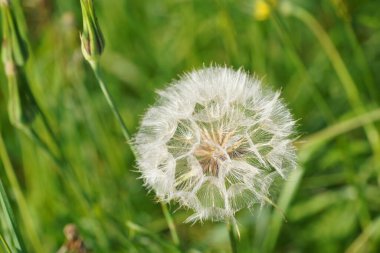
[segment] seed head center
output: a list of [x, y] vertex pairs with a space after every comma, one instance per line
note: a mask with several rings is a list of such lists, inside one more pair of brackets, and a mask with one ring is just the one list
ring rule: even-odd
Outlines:
[[204, 128], [201, 131], [201, 136], [200, 143], [195, 150], [195, 155], [200, 163], [205, 174], [214, 176], [218, 176], [219, 171], [222, 163], [227, 160], [233, 159], [235, 157], [243, 142], [242, 140], [238, 140], [231, 145], [231, 139], [234, 137], [235, 131], [214, 131], [213, 127], [211, 130]]

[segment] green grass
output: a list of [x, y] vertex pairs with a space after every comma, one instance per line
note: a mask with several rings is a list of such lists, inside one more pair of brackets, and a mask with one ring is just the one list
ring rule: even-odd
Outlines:
[[[380, 17], [377, 12], [380, 2], [372, 0], [356, 1], [351, 0], [293, 1], [283, 8], [277, 5], [268, 20], [258, 21], [254, 18], [254, 0], [234, 1], [230, 0], [190, 1], [175, 0], [145, 1], [95, 0], [97, 14], [106, 42], [105, 50], [100, 59], [102, 76], [131, 133], [136, 133], [141, 116], [156, 97], [155, 92], [184, 72], [214, 63], [242, 68], [263, 78], [274, 89], [281, 89], [283, 97], [297, 119], [300, 138], [297, 142], [300, 166], [280, 190], [276, 203], [286, 215], [271, 207], [258, 208], [252, 213], [245, 209], [237, 214], [241, 235], [238, 245], [239, 252], [379, 252], [380, 248], [380, 111]], [[154, 195], [142, 187], [132, 153], [98, 86], [96, 78], [81, 53], [79, 35], [82, 23], [79, 0], [60, 1], [14, 1], [23, 3], [22, 9], [16, 8], [18, 21], [28, 40], [30, 57], [24, 69], [34, 95], [46, 118], [45, 124], [40, 112], [31, 126], [48, 146], [52, 155], [9, 122], [7, 109], [8, 89], [4, 70], [0, 67], [0, 129], [6, 150], [1, 152], [0, 177], [5, 189], [1, 193], [0, 220], [0, 253], [24, 241], [28, 252], [55, 252], [64, 242], [63, 228], [68, 223], [76, 223], [85, 242], [94, 252], [180, 252], [174, 244], [163, 212]], [[183, 252], [230, 252], [227, 229], [223, 223], [186, 224], [182, 223], [192, 211], [180, 210], [174, 202], [169, 207], [178, 231]], [[59, 142], [54, 140], [46, 127], [47, 121]], [[2, 202], [6, 193], [10, 203]], [[56, 163], [52, 154], [63, 161]]]

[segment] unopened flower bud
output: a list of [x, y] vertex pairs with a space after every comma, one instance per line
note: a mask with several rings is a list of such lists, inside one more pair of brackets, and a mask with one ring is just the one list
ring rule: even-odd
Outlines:
[[81, 35], [80, 34], [82, 52], [85, 58], [88, 62], [92, 63], [97, 60], [98, 57], [102, 54], [104, 47], [104, 39], [97, 20], [95, 13], [93, 4], [93, 0], [81, 0], [81, 4], [83, 21], [83, 31]]

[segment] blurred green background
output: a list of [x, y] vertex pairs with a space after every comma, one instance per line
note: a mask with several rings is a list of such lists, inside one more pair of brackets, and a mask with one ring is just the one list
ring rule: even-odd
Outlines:
[[[272, 207], [257, 208], [252, 212], [243, 209], [237, 216], [241, 233], [238, 252], [380, 252], [380, 123], [380, 32], [380, 1], [358, 0], [285, 1], [225, 0], [95, 0], [96, 13], [107, 44], [100, 63], [104, 79], [132, 133], [136, 131], [141, 115], [154, 102], [156, 89], [163, 88], [183, 72], [215, 64], [242, 68], [263, 78], [265, 83], [282, 91], [282, 95], [298, 122], [299, 168], [281, 189], [276, 202], [284, 214]], [[0, 72], [0, 131], [10, 158], [9, 164], [3, 152], [0, 164], [0, 176], [14, 211], [19, 230], [30, 252], [55, 252], [64, 242], [63, 227], [68, 223], [76, 223], [85, 242], [94, 252], [230, 252], [227, 231], [223, 223], [186, 224], [182, 223], [192, 211], [180, 210], [174, 202], [169, 208], [173, 215], [183, 248], [179, 251], [171, 241], [169, 230], [161, 209], [153, 194], [143, 188], [132, 155], [87, 63], [82, 56], [79, 37], [82, 25], [79, 0], [52, 1], [44, 0], [29, 0], [20, 2], [25, 19], [20, 21], [28, 41], [31, 56], [26, 66], [26, 74], [35, 97], [59, 139], [70, 166], [65, 168], [58, 166], [49, 155], [22, 132], [10, 124], [7, 111], [8, 91], [3, 67]], [[58, 152], [39, 115], [32, 126], [54, 152]], [[8, 238], [3, 205], [0, 213], [3, 237]]]

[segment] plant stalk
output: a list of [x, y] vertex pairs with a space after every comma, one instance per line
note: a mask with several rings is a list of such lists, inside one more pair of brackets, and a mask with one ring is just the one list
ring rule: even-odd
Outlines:
[[[130, 134], [122, 117], [114, 102], [114, 101], [107, 87], [103, 81], [99, 72], [98, 63], [95, 61], [88, 61], [92, 69], [100, 87], [104, 95], [106, 100], [114, 115], [117, 120], [122, 131], [122, 133], [128, 144], [130, 144]], [[173, 219], [165, 203], [161, 203], [162, 210], [170, 231], [173, 242], [176, 246], [180, 246], [180, 242]], [[135, 158], [137, 154], [132, 145], [129, 145]]]
[[173, 243], [177, 246], [181, 245], [180, 244], [179, 237], [177, 233], [173, 219], [168, 209], [166, 204], [160, 201], [162, 209], [163, 212], [169, 228]]
[[233, 222], [229, 221], [225, 224], [227, 225], [227, 229], [229, 234], [229, 238], [230, 242], [231, 250], [232, 253], [238, 253], [237, 246], [237, 241], [236, 236], [234, 230]]
[[106, 100], [120, 126], [124, 137], [128, 143], [130, 140], [130, 135], [125, 123], [124, 122], [118, 110], [110, 93], [107, 87], [104, 83], [100, 75], [98, 65], [97, 63], [90, 63], [91, 66], [93, 70], [95, 76], [101, 89]]
[[[39, 252], [43, 252], [43, 248], [36, 231], [36, 227], [33, 221], [34, 220], [31, 215], [28, 211], [28, 206], [19, 184], [16, 176], [15, 171], [12, 165], [4, 142], [0, 132], [0, 157], [2, 161], [5, 172], [11, 186], [14, 191], [16, 203], [19, 208], [20, 214], [24, 224], [29, 228], [26, 229], [26, 233], [34, 248]], [[20, 234], [16, 230], [16, 234]], [[26, 252], [24, 249], [22, 252]], [[20, 243], [23, 245], [21, 240]]]

